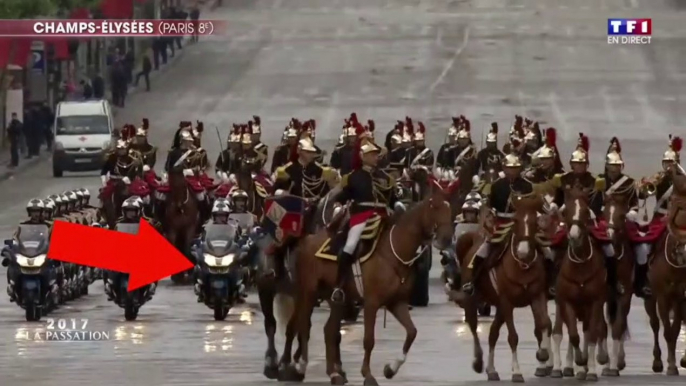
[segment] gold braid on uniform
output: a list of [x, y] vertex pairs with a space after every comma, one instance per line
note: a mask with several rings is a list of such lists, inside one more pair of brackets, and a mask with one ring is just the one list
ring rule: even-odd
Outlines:
[[321, 191], [323, 185], [327, 183], [323, 178], [317, 178], [308, 176], [304, 171], [306, 169], [303, 169], [302, 174], [302, 181], [301, 185], [303, 196], [306, 198], [310, 198], [319, 197], [318, 191]]
[[373, 178], [373, 188], [374, 186], [373, 192], [377, 202], [382, 202], [388, 205], [387, 198], [391, 196], [391, 189], [395, 189], [395, 184], [392, 178], [387, 179], [377, 178]]

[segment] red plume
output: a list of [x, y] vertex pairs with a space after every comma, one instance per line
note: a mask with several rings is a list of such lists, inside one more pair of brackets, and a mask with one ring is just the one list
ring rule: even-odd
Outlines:
[[316, 130], [316, 121], [313, 119], [311, 119], [309, 120], [310, 126], [313, 132]]
[[498, 133], [498, 126], [497, 122], [492, 122], [491, 125], [491, 131], [492, 133], [497, 135]]
[[407, 126], [408, 131], [411, 135], [412, 134], [414, 133], [414, 129], [412, 120], [410, 117], [406, 116], [405, 122], [405, 126]]
[[366, 131], [364, 127], [358, 122], [356, 122], [355, 125], [355, 132], [358, 137], [361, 137], [365, 132]]
[[147, 131], [149, 128], [149, 120], [147, 118], [143, 118], [142, 122], [142, 126], [143, 130]]
[[556, 149], [556, 142], [557, 136], [556, 129], [551, 127], [552, 128], [548, 128], [545, 132], [545, 140], [546, 144], [548, 147]]
[[351, 125], [353, 125], [358, 122], [358, 120], [357, 116], [355, 112], [353, 112], [352, 114], [351, 112], [350, 118], [349, 120]]
[[375, 128], [375, 122], [372, 120], [368, 120], [368, 129], [370, 132], [374, 132]]
[[619, 141], [617, 137], [613, 137], [611, 140], [611, 143], [610, 148], [614, 147], [617, 149], [615, 149], [617, 153], [621, 153], [621, 146]]
[[259, 116], [253, 116], [254, 124], [260, 126], [261, 124], [261, 120]]
[[424, 124], [421, 122], [418, 123], [419, 129], [418, 127], [418, 132], [424, 134], [426, 131]]
[[683, 141], [682, 138], [677, 136], [677, 137], [672, 138], [671, 142], [671, 146], [674, 151], [678, 153], [682, 150]]
[[453, 127], [458, 128], [459, 128], [461, 121], [460, 122], [460, 117], [452, 117], [452, 123]]
[[589, 138], [582, 133], [579, 134], [580, 138], [580, 144], [582, 149], [587, 153], [589, 152], [590, 146]]
[[195, 121], [197, 122], [196, 126], [196, 130], [198, 133], [202, 133], [204, 130], [204, 123], [200, 121]]
[[470, 132], [471, 128], [471, 124], [470, 121], [465, 118], [464, 117], [464, 122], [465, 126], [464, 129], [468, 132]]

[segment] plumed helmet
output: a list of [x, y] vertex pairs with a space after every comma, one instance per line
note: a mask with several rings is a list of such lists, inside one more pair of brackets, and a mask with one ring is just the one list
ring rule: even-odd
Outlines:
[[298, 149], [299, 151], [312, 152], [317, 152], [317, 149], [314, 144], [311, 138], [310, 137], [305, 135], [303, 138], [298, 141]]
[[503, 166], [506, 167], [521, 167], [522, 165], [520, 158], [515, 154], [511, 153], [505, 156], [503, 160]]
[[570, 160], [571, 163], [582, 163], [589, 164], [588, 153], [590, 146], [589, 138], [582, 133], [580, 133], [578, 143], [576, 148], [572, 154]]
[[143, 118], [142, 123], [142, 125], [136, 130], [136, 134], [135, 135], [139, 137], [148, 137], [149, 121], [147, 118]]
[[556, 129], [552, 128], [548, 128], [545, 132], [545, 142], [543, 146], [536, 151], [536, 159], [550, 159], [555, 158], [557, 153], [556, 150]]
[[194, 138], [192, 134], [189, 130], [181, 130], [179, 135], [180, 141], [193, 142], [194, 140]]
[[621, 155], [621, 146], [617, 137], [613, 137], [610, 142], [610, 145], [606, 154], [605, 161], [606, 165], [625, 165]]
[[251, 128], [253, 134], [261, 134], [261, 119], [259, 116], [253, 115], [253, 122]]
[[27, 204], [26, 209], [30, 211], [31, 210], [42, 210], [46, 207], [45, 206], [42, 200], [34, 198], [30, 200]]
[[465, 116], [461, 115], [460, 118], [461, 122], [461, 126], [459, 132], [458, 130], [457, 138], [460, 139], [471, 139], [471, 125], [469, 120], [467, 120]]
[[670, 133], [669, 138], [669, 142], [668, 149], [664, 152], [662, 161], [670, 161], [680, 163], [680, 153], [682, 146], [682, 139], [679, 137], [673, 137]]
[[414, 128], [412, 120], [410, 117], [406, 117], [403, 126], [402, 142], [406, 143], [411, 142], [412, 142], [414, 135]]
[[497, 122], [492, 122], [488, 133], [486, 137], [486, 142], [489, 143], [497, 143], [498, 130], [498, 126]]
[[251, 135], [252, 134], [251, 129], [252, 122], [250, 122], [246, 125], [242, 125], [241, 130], [241, 143], [245, 145], [250, 145], [253, 143]]
[[414, 141], [425, 141], [426, 137], [426, 129], [423, 123], [422, 122], [418, 122], [418, 129], [416, 133], [414, 135]]
[[450, 127], [448, 128], [447, 133], [447, 137], [452, 138], [456, 138], [458, 134], [458, 129], [460, 126], [460, 118], [458, 117], [452, 117], [452, 123]]

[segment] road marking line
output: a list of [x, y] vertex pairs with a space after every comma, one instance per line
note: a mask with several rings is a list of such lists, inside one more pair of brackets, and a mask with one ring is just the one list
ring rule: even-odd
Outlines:
[[457, 48], [452, 57], [446, 64], [442, 72], [439, 76], [432, 84], [429, 89], [429, 94], [432, 94], [435, 89], [442, 81], [453, 66], [456, 60], [466, 47], [469, 41], [470, 27], [466, 26], [464, 34], [464, 38], [462, 44]]

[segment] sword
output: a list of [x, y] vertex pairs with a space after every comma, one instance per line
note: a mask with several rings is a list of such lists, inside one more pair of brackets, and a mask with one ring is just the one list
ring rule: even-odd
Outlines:
[[220, 152], [220, 156], [222, 161], [222, 165], [225, 165], [224, 150], [220, 133], [217, 126], [215, 126], [216, 132], [219, 140]]

